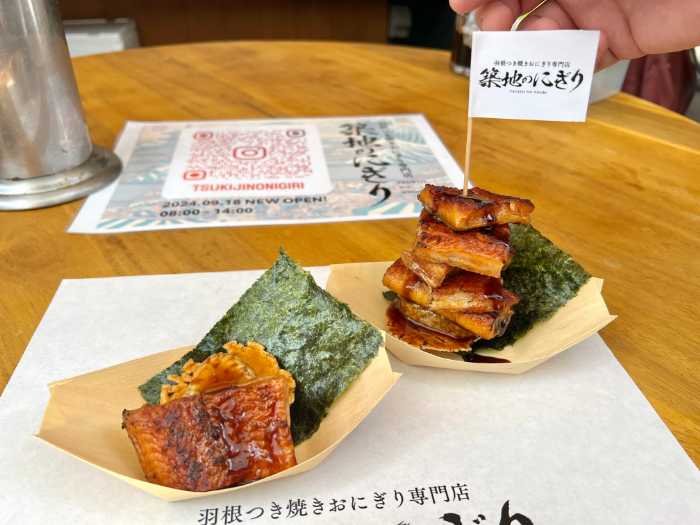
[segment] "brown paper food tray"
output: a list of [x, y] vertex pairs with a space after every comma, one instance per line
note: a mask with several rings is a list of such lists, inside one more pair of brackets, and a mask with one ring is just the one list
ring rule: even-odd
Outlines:
[[250, 484], [208, 492], [193, 492], [161, 486], [146, 481], [131, 443], [125, 431], [121, 429], [121, 414], [123, 409], [134, 409], [144, 404], [136, 387], [184, 355], [192, 347], [184, 347], [156, 354], [84, 375], [50, 384], [50, 399], [37, 437], [67, 453], [158, 498], [170, 501], [183, 500], [242, 490], [250, 486], [305, 472], [319, 465], [345, 437], [356, 428], [392, 387], [401, 375], [392, 371], [385, 349], [381, 348], [365, 370], [335, 402], [317, 432], [295, 449], [298, 463], [295, 467]]
[[[536, 324], [526, 335], [502, 350], [479, 350], [477, 354], [507, 359], [510, 363], [467, 363], [458, 355], [441, 352], [427, 352], [406, 343], [387, 332], [386, 348], [402, 361], [411, 365], [493, 373], [516, 374], [525, 372], [591, 336], [616, 318], [609, 313], [601, 294], [603, 281], [597, 278], [591, 278], [570, 301], [556, 312], [550, 319]], [[389, 304], [383, 296], [382, 275], [391, 262], [332, 265], [326, 290], [338, 299], [348, 304], [354, 313], [382, 330], [386, 331], [386, 311]]]

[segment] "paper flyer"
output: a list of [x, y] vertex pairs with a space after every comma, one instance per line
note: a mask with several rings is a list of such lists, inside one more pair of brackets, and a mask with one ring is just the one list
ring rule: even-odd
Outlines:
[[[262, 272], [251, 271], [70, 280], [63, 281], [0, 400], [0, 462], [0, 523], [50, 524], [193, 525], [273, 524], [346, 525], [369, 524], [392, 525], [549, 525], [553, 524], [624, 525], [700, 522], [700, 473], [599, 336], [594, 336], [523, 375], [496, 375], [411, 366], [390, 357], [393, 370], [403, 375], [383, 400], [325, 460], [309, 472], [229, 493], [173, 503], [162, 501], [35, 438], [50, 394], [46, 384], [196, 342]], [[318, 283], [325, 284], [329, 268], [316, 268], [311, 271]], [[113, 420], [118, 431], [122, 415], [116, 413]]]
[[72, 233], [109, 233], [200, 227], [314, 223], [416, 217], [421, 209], [416, 196], [425, 184], [461, 185], [463, 173], [423, 115], [387, 115], [383, 116], [188, 122], [128, 122], [114, 148], [124, 165], [123, 173], [117, 181], [88, 198], [68, 231]]

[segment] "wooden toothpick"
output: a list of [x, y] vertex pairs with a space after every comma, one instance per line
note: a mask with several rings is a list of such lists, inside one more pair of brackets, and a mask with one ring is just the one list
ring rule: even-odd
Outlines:
[[466, 197], [468, 194], [470, 176], [471, 164], [472, 135], [473, 120], [472, 116], [468, 114], [467, 124], [467, 128], [466, 147], [465, 151], [464, 174], [464, 178], [463, 195]]

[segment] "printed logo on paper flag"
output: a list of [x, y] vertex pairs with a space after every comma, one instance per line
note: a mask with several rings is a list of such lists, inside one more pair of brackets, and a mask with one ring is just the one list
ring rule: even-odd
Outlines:
[[473, 37], [469, 105], [470, 117], [557, 121], [585, 121], [588, 107], [600, 33], [596, 31], [560, 30], [556, 31], [524, 31], [474, 32]]

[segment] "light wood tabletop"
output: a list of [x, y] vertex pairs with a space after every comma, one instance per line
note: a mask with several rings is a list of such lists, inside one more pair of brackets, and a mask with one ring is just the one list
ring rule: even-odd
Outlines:
[[[611, 311], [620, 317], [601, 333], [610, 348], [695, 462], [700, 465], [700, 318], [693, 302], [700, 290], [700, 124], [630, 96], [620, 95], [592, 106], [586, 124], [477, 120], [474, 125], [473, 182], [490, 190], [527, 197], [536, 204], [533, 224], [605, 282], [604, 294]], [[458, 161], [464, 160], [466, 80], [449, 72], [447, 52], [375, 45], [332, 43], [238, 42], [151, 48], [76, 59], [74, 65], [93, 141], [110, 147], [126, 120], [231, 119], [241, 118], [424, 113]], [[65, 233], [82, 201], [43, 210], [0, 213], [0, 389], [4, 387], [62, 279], [108, 276], [235, 270], [268, 267], [281, 245], [304, 265], [395, 259], [414, 234], [415, 220], [406, 220], [267, 227], [195, 229], [113, 235], [78, 235]]]

